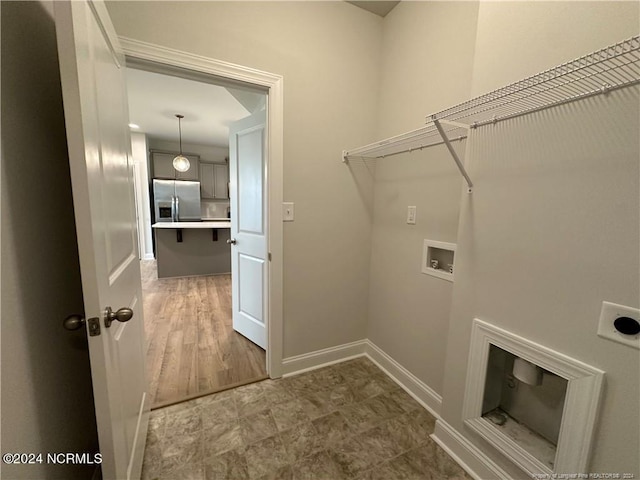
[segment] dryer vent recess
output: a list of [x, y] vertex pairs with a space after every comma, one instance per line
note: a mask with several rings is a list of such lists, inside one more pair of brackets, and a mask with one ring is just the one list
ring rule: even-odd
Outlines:
[[627, 335], [634, 336], [640, 333], [640, 323], [636, 319], [629, 317], [623, 316], [617, 318], [614, 322], [614, 328], [622, 334]]
[[598, 327], [597, 335], [603, 338], [640, 350], [640, 309], [604, 301], [602, 305]]

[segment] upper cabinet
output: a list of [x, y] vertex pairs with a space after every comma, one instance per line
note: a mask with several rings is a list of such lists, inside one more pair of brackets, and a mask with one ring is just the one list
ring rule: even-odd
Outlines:
[[215, 198], [215, 193], [214, 164], [210, 163], [204, 163], [200, 163], [201, 194], [202, 199], [203, 198], [211, 199]]
[[229, 181], [229, 173], [228, 168], [226, 164], [214, 164], [215, 191], [215, 198], [220, 199], [228, 199], [229, 197], [228, 185]]
[[218, 164], [201, 162], [200, 167], [201, 197], [209, 199], [228, 199], [228, 169], [226, 164]]
[[152, 169], [152, 174], [153, 178], [166, 179], [191, 180], [196, 181], [200, 180], [200, 163], [198, 155], [185, 154], [183, 155], [189, 159], [190, 167], [186, 172], [178, 172], [173, 167], [173, 159], [179, 152], [154, 151], [150, 150]]

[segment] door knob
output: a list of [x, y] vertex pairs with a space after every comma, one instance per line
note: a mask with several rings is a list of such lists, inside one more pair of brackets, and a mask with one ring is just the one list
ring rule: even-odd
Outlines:
[[73, 331], [77, 330], [81, 328], [85, 325], [85, 320], [84, 316], [76, 314], [72, 314], [65, 318], [63, 322], [63, 327], [68, 330]]
[[132, 309], [128, 308], [121, 308], [114, 312], [112, 310], [110, 306], [105, 308], [104, 319], [105, 327], [109, 328], [112, 322], [116, 320], [122, 322], [127, 322], [133, 317], [133, 313]]
[[226, 241], [227, 244], [235, 245], [237, 243], [236, 239], [232, 238]]

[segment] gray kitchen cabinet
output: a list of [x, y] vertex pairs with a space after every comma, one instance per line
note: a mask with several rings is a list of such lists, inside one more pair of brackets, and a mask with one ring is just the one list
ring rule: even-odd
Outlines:
[[200, 166], [200, 170], [201, 192], [202, 198], [213, 199], [228, 199], [228, 169], [226, 164], [206, 163], [201, 161]]
[[151, 161], [153, 170], [152, 174], [154, 178], [165, 179], [191, 180], [196, 181], [200, 180], [199, 155], [185, 154], [183, 155], [188, 158], [190, 163], [190, 168], [185, 172], [178, 172], [173, 167], [173, 159], [179, 152], [175, 152], [155, 151], [151, 150]]
[[228, 168], [226, 164], [214, 164], [215, 193], [215, 199], [229, 199], [229, 194], [228, 189], [229, 175]]
[[210, 163], [206, 163], [202, 162], [200, 165], [201, 198], [211, 199], [215, 198], [215, 193], [214, 164]]

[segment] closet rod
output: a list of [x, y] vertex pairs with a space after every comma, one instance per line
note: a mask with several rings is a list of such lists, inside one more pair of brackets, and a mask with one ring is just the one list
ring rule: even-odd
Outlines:
[[640, 80], [635, 80], [628, 83], [613, 86], [605, 85], [595, 90], [564, 99], [551, 103], [533, 107], [525, 108], [509, 113], [502, 115], [497, 115], [489, 119], [475, 122], [469, 125], [472, 129], [490, 124], [494, 124], [500, 121], [511, 119], [537, 112], [550, 108], [559, 106], [595, 96], [609, 93], [618, 89], [631, 86], [640, 83]]
[[640, 36], [635, 36], [560, 65], [470, 100], [443, 110], [436, 114], [439, 119], [448, 119], [479, 126], [541, 110], [640, 83]]
[[444, 143], [452, 156], [460, 172], [467, 182], [471, 193], [473, 184], [464, 167], [463, 163], [453, 148], [449, 137], [467, 138], [469, 129], [490, 124], [536, 112], [612, 91], [640, 83], [640, 36], [635, 36], [503, 87], [446, 109], [426, 117], [426, 125], [418, 129], [348, 151], [343, 151], [342, 159], [346, 164], [350, 158], [375, 159], [413, 151]]
[[[360, 156], [356, 154], [350, 153], [349, 151], [345, 150], [342, 151], [342, 159], [343, 163], [348, 163], [349, 159], [359, 158], [363, 160], [372, 159], [380, 159], [404, 153], [411, 153], [415, 151], [420, 151], [426, 148], [434, 146], [441, 145], [447, 143], [443, 140], [435, 142], [426, 144], [415, 147], [409, 147], [398, 151], [394, 150], [393, 152], [386, 154], [382, 154], [374, 156]], [[460, 135], [455, 138], [451, 140], [447, 138], [448, 142], [456, 141], [460, 141], [467, 138], [467, 134], [463, 135]]]

